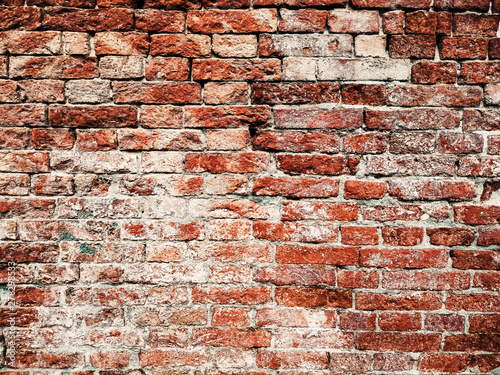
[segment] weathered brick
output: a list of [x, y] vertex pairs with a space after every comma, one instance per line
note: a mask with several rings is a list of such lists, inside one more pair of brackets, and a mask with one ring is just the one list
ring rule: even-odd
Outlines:
[[419, 63], [412, 66], [412, 74], [411, 79], [413, 83], [424, 84], [449, 83], [455, 83], [457, 79], [457, 65], [454, 63]]
[[42, 25], [45, 29], [71, 31], [94, 31], [92, 32], [131, 30], [133, 26], [133, 11], [126, 9], [84, 9], [53, 7], [45, 7]]
[[97, 59], [93, 57], [51, 56], [43, 57], [17, 56], [10, 58], [10, 68], [9, 73], [11, 77], [17, 77], [41, 79], [41, 78], [56, 79], [75, 79], [94, 78], [98, 76], [97, 63]]
[[378, 12], [374, 11], [364, 11], [342, 10], [332, 10], [328, 16], [328, 25], [330, 32], [335, 33], [378, 33], [379, 29], [379, 19]]
[[322, 32], [326, 26], [327, 12], [323, 10], [307, 9], [291, 10], [284, 8], [279, 9], [280, 15], [280, 19], [278, 27], [278, 30], [282, 32]]
[[223, 35], [217, 34], [213, 36], [213, 41], [212, 48], [215, 54], [222, 57], [255, 57], [257, 53], [257, 37], [253, 35]]
[[134, 13], [136, 29], [139, 31], [148, 32], [171, 33], [179, 33], [184, 31], [184, 28], [186, 16], [184, 12], [176, 11], [167, 11], [152, 9], [138, 9]]
[[352, 37], [348, 35], [331, 35], [309, 34], [264, 34], [260, 37], [259, 46], [259, 56], [283, 57], [294, 56], [304, 57], [327, 56], [347, 57], [351, 55], [352, 51]]
[[319, 155], [295, 155], [284, 154], [277, 156], [277, 167], [286, 173], [293, 174], [305, 174], [328, 175], [340, 175], [344, 174], [353, 175], [357, 172], [358, 165], [361, 160], [357, 157], [351, 157]]
[[488, 38], [466, 37], [446, 37], [441, 40], [440, 47], [440, 57], [443, 59], [455, 59], [459, 60], [466, 59], [485, 59], [488, 54]]
[[155, 56], [158, 55], [172, 56], [193, 57], [209, 56], [211, 49], [211, 42], [210, 37], [202, 35], [169, 34], [151, 35], [151, 55]]
[[436, 37], [433, 35], [395, 35], [390, 37], [389, 42], [389, 55], [393, 58], [408, 58], [429, 59], [433, 59], [435, 55], [436, 41]]
[[159, 103], [168, 104], [180, 104], [197, 103], [201, 102], [201, 87], [198, 83], [192, 82], [117, 82], [113, 84], [113, 98], [116, 103], [130, 103], [141, 102], [147, 104], [155, 104]]
[[226, 80], [271, 81], [279, 80], [281, 72], [280, 65], [280, 61], [276, 59], [253, 59], [249, 60], [241, 59], [195, 59], [192, 64], [192, 75], [194, 80], [205, 80], [222, 81]]
[[195, 33], [207, 34], [232, 33], [274, 32], [277, 28], [277, 11], [273, 9], [255, 9], [253, 10], [210, 10], [192, 11], [188, 13], [187, 22], [188, 29]]
[[[275, 84], [271, 83], [255, 83], [251, 85], [252, 93], [251, 99], [253, 104], [301, 104], [308, 103], [312, 101], [323, 102], [338, 102], [340, 98], [339, 92], [340, 86], [335, 83], [328, 83], [279, 83]], [[307, 111], [311, 114], [315, 112]], [[335, 119], [329, 120], [334, 121]]]
[[414, 85], [408, 85], [406, 86], [399, 86], [388, 93], [387, 101], [389, 105], [409, 107], [415, 106], [448, 107], [464, 107], [477, 106], [482, 99], [482, 90], [478, 87], [459, 87], [451, 85], [420, 86]]
[[149, 38], [147, 34], [143, 33], [135, 33], [105, 32], [103, 33], [96, 33], [94, 37], [94, 47], [96, 55], [147, 55], [149, 51]]

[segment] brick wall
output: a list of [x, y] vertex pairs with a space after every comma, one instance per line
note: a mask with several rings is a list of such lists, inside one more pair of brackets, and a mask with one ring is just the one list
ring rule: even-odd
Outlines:
[[184, 0], [0, 0], [0, 233], [1, 329], [0, 375], [265, 375], [493, 373], [500, 365], [500, 95], [500, 1], [475, 0]]

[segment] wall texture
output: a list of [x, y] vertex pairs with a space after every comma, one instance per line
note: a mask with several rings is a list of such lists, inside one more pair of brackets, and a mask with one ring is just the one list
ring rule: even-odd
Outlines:
[[0, 260], [2, 344], [0, 374], [61, 375], [272, 375], [470, 373], [498, 374], [500, 366], [500, 71], [500, 1], [474, 0], [274, 0], [96, 0], [0, 0]]

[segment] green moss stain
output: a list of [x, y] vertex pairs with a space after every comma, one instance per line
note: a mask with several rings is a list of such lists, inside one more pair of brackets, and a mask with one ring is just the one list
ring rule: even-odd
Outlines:
[[91, 254], [95, 254], [96, 250], [96, 249], [87, 244], [83, 243], [80, 245], [80, 249], [82, 253]]

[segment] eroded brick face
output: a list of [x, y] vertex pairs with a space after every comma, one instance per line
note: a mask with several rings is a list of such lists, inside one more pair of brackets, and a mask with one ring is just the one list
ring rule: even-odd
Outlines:
[[[500, 103], [500, 0], [0, 0], [0, 344], [0, 375], [185, 375], [490, 374], [500, 367]], [[15, 282], [14, 310], [9, 309], [7, 287]]]

